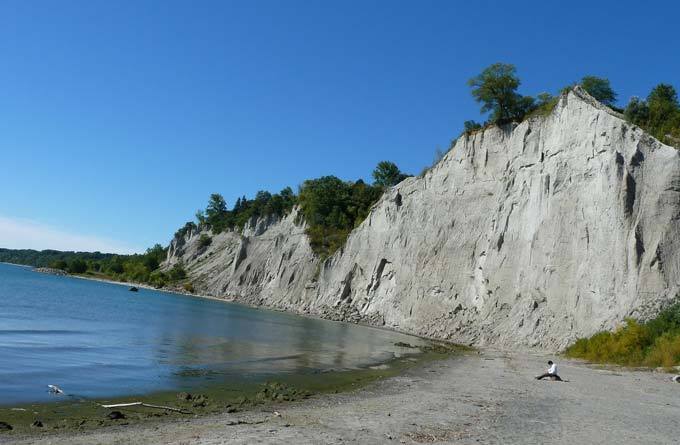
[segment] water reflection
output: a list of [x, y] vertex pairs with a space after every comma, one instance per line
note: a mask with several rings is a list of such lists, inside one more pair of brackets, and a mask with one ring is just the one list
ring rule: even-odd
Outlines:
[[399, 350], [393, 343], [401, 341], [418, 344], [418, 339], [400, 334], [358, 326], [299, 317], [289, 314], [248, 308], [243, 306], [146, 290], [131, 294], [124, 286], [39, 274], [23, 268], [0, 264], [0, 372], [0, 404], [47, 400], [46, 384], [57, 384], [71, 393], [89, 397], [109, 396], [181, 388], [202, 383], [207, 378], [222, 378], [229, 382], [319, 370], [355, 368], [386, 360]]

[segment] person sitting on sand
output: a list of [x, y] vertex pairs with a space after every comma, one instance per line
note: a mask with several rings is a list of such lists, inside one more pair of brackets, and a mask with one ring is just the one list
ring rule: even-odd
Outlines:
[[549, 377], [552, 380], [563, 381], [557, 373], [557, 365], [550, 360], [548, 363], [549, 367], [547, 373], [541, 375], [536, 377], [537, 380], [541, 380], [541, 379]]

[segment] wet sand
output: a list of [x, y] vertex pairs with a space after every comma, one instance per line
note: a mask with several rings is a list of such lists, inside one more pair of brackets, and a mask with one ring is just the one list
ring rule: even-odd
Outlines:
[[48, 444], [66, 443], [81, 444], [218, 444], [285, 443], [308, 444], [379, 443], [534, 444], [620, 444], [624, 443], [663, 444], [677, 443], [680, 432], [680, 384], [671, 382], [669, 374], [592, 367], [581, 363], [559, 360], [560, 374], [570, 382], [536, 381], [533, 377], [542, 372], [548, 356], [487, 351], [428, 363], [398, 376], [377, 382], [355, 392], [315, 396], [308, 400], [257, 407], [249, 411], [109, 427], [88, 432], [20, 438], [0, 434], [0, 442]]

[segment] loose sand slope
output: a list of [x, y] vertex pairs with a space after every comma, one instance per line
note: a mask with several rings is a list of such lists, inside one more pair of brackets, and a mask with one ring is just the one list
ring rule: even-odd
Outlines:
[[[321, 397], [303, 402], [278, 406], [271, 409], [187, 420], [181, 423], [151, 424], [132, 428], [123, 426], [77, 436], [58, 436], [15, 443], [62, 444], [118, 444], [141, 443], [155, 444], [288, 443], [330, 444], [351, 443], [441, 443], [602, 444], [648, 443], [659, 444], [677, 443], [680, 433], [680, 384], [672, 383], [668, 375], [643, 372], [601, 370], [570, 362], [560, 362], [560, 373], [571, 382], [563, 383], [533, 380], [532, 376], [542, 371], [547, 357], [490, 353], [436, 362], [402, 376], [381, 382], [355, 393]], [[271, 413], [274, 408], [282, 414], [279, 418]], [[239, 420], [250, 424], [236, 424]]]

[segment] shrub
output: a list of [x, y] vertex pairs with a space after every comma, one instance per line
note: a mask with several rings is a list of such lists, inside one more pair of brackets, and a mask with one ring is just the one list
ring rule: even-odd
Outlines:
[[168, 276], [171, 281], [179, 281], [185, 279], [187, 275], [185, 270], [184, 269], [182, 264], [175, 264], [172, 269], [168, 272]]
[[194, 293], [195, 291], [193, 284], [189, 282], [188, 282], [183, 285], [184, 290], [190, 293]]
[[537, 96], [536, 108], [530, 113], [529, 113], [528, 117], [547, 116], [551, 114], [559, 101], [559, 96], [554, 96], [548, 93], [542, 93]]
[[199, 239], [199, 247], [202, 249], [208, 247], [212, 242], [212, 237], [206, 234], [202, 234]]
[[469, 120], [464, 122], [464, 133], [467, 134], [471, 134], [477, 131], [478, 130], [482, 129], [482, 125], [479, 123], [473, 120]]
[[613, 363], [629, 366], [661, 366], [668, 367], [680, 364], [680, 302], [664, 310], [655, 318], [645, 323], [641, 323], [632, 319], [627, 319], [625, 325], [613, 332], [600, 332], [589, 338], [579, 339], [565, 351], [567, 356], [581, 358], [594, 362], [605, 363]]

